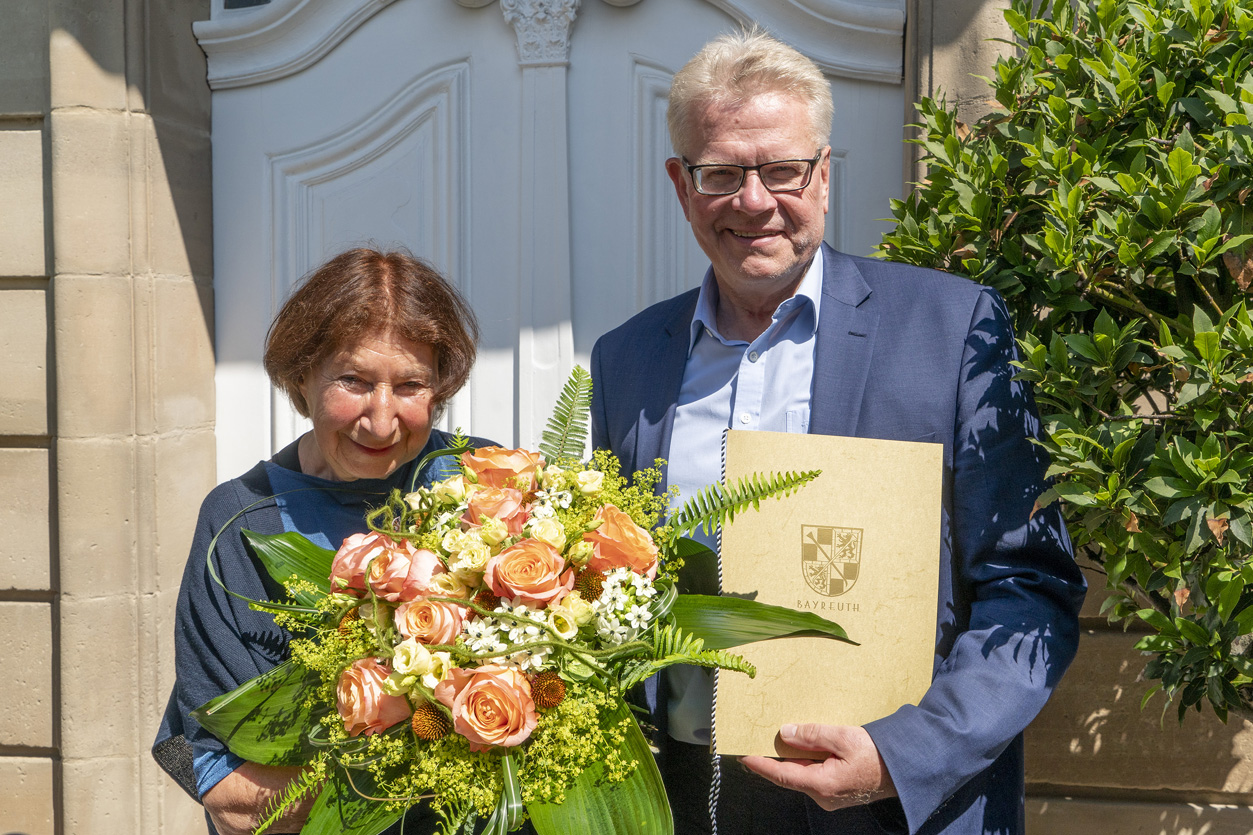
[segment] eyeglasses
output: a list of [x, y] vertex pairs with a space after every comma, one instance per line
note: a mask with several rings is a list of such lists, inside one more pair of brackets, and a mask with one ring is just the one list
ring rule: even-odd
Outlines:
[[803, 190], [810, 183], [814, 167], [822, 156], [822, 149], [818, 153], [813, 159], [796, 159], [772, 161], [753, 166], [746, 166], [734, 164], [707, 164], [691, 165], [683, 158], [683, 164], [689, 174], [698, 193], [711, 196], [722, 196], [734, 194], [741, 188], [749, 171], [756, 171], [765, 189], [773, 194]]

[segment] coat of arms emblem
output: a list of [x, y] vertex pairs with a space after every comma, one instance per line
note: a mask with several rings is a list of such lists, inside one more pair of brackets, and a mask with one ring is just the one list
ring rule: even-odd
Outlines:
[[809, 587], [820, 595], [831, 597], [842, 595], [853, 587], [858, 578], [863, 529], [827, 526], [802, 525], [802, 572]]

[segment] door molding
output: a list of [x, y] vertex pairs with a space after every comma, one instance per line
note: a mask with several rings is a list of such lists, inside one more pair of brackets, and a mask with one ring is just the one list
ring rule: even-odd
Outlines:
[[[216, 90], [248, 86], [293, 75], [318, 61], [368, 19], [397, 0], [274, 0], [261, 6], [227, 10], [216, 0], [210, 20], [193, 23], [193, 30], [208, 59], [208, 82]], [[801, 51], [833, 76], [898, 84], [903, 80], [904, 37], [906, 21], [905, 0], [703, 0], [744, 24], [758, 22]], [[423, 2], [451, 2], [470, 10], [488, 8], [495, 0], [419, 0]], [[501, 7], [507, 19], [520, 6], [535, 6], [538, 0], [502, 0]], [[561, 0], [557, 11], [573, 20], [581, 0]], [[610, 6], [625, 7], [666, 0], [600, 0]]]

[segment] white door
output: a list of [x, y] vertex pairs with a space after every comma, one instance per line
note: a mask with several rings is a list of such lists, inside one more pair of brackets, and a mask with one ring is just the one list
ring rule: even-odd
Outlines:
[[834, 170], [828, 241], [847, 252], [868, 253], [901, 183], [903, 0], [500, 0], [276, 0], [257, 6], [227, 10], [216, 0], [212, 18], [195, 28], [209, 59], [213, 117], [218, 477], [235, 476], [303, 432], [303, 422], [270, 387], [260, 364], [266, 327], [295, 280], [349, 245], [404, 246], [442, 269], [470, 300], [482, 327], [479, 361], [467, 388], [450, 405], [442, 422], [505, 443], [534, 444], [570, 365], [586, 362], [595, 338], [636, 311], [697, 283], [707, 264], [686, 227], [661, 164], [670, 152], [665, 129], [665, 96], [671, 75], [709, 38], [754, 19], [817, 60], [831, 76], [837, 111], [832, 137]]

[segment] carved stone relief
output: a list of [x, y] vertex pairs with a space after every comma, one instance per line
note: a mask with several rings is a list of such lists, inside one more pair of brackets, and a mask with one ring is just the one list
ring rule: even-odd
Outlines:
[[515, 28], [521, 65], [541, 65], [564, 64], [568, 62], [570, 42], [570, 29], [577, 14], [580, 0], [501, 0], [502, 11], [506, 21]]

